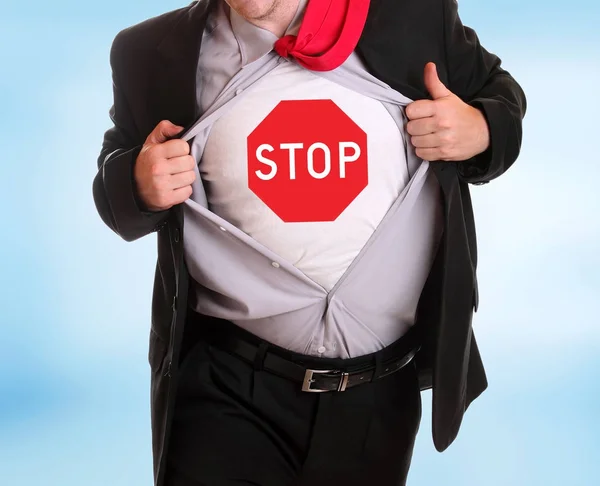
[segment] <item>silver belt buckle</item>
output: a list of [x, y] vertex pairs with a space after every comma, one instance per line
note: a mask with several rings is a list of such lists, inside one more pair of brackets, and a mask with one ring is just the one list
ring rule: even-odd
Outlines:
[[319, 393], [331, 391], [333, 390], [325, 390], [312, 388], [312, 383], [314, 382], [313, 377], [316, 374], [325, 374], [332, 373], [339, 374], [340, 380], [337, 391], [341, 392], [346, 390], [347, 385], [349, 377], [349, 373], [340, 373], [334, 370], [317, 370], [307, 369], [304, 378], [302, 387], [302, 391], [307, 392]]

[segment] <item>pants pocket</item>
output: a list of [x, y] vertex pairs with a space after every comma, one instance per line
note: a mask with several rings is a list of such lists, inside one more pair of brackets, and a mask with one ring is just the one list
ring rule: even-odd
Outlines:
[[411, 461], [416, 437], [419, 429], [422, 412], [422, 405], [417, 370], [413, 360], [407, 367], [392, 375], [381, 380], [375, 393], [375, 400], [373, 413], [369, 430], [365, 445], [365, 456], [375, 470], [381, 471], [382, 475], [388, 478], [389, 484], [404, 485]]

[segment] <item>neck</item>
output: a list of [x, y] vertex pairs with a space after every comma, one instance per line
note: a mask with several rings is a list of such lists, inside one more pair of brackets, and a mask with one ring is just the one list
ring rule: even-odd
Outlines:
[[275, 0], [270, 10], [269, 10], [259, 17], [254, 18], [250, 18], [243, 13], [245, 12], [238, 12], [249, 22], [261, 28], [269, 31], [278, 37], [282, 37], [285, 33], [294, 18], [298, 8], [300, 0]]

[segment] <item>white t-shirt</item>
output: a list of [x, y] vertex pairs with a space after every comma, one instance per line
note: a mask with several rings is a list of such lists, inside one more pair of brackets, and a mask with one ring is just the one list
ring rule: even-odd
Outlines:
[[366, 243], [409, 180], [402, 133], [386, 109], [381, 103], [327, 80], [290, 62], [282, 64], [254, 85], [211, 129], [199, 168], [206, 190], [210, 209], [289, 262], [329, 292]]

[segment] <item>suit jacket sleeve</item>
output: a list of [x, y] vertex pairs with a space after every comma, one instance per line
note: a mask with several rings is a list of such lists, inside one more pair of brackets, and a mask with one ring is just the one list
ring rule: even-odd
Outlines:
[[114, 126], [106, 131], [98, 161], [98, 170], [93, 183], [93, 196], [98, 211], [103, 221], [116, 233], [127, 241], [133, 241], [159, 229], [166, 219], [169, 211], [153, 212], [146, 211], [138, 197], [136, 185], [133, 175], [133, 168], [144, 141], [137, 128], [125, 95], [119, 80], [120, 71], [119, 62], [123, 54], [121, 44], [122, 33], [115, 38], [111, 49], [110, 62], [112, 71], [114, 103], [109, 112], [110, 117]]
[[486, 151], [471, 159], [458, 163], [458, 173], [460, 178], [469, 183], [483, 184], [503, 174], [516, 160], [520, 151], [522, 136], [522, 122], [526, 109], [526, 100], [523, 90], [511, 75], [501, 67], [501, 60], [482, 47], [475, 32], [461, 23], [456, 0], [442, 0], [444, 5], [444, 27], [446, 58], [449, 74], [449, 89], [466, 102], [482, 111], [487, 121], [490, 132], [490, 146]]

